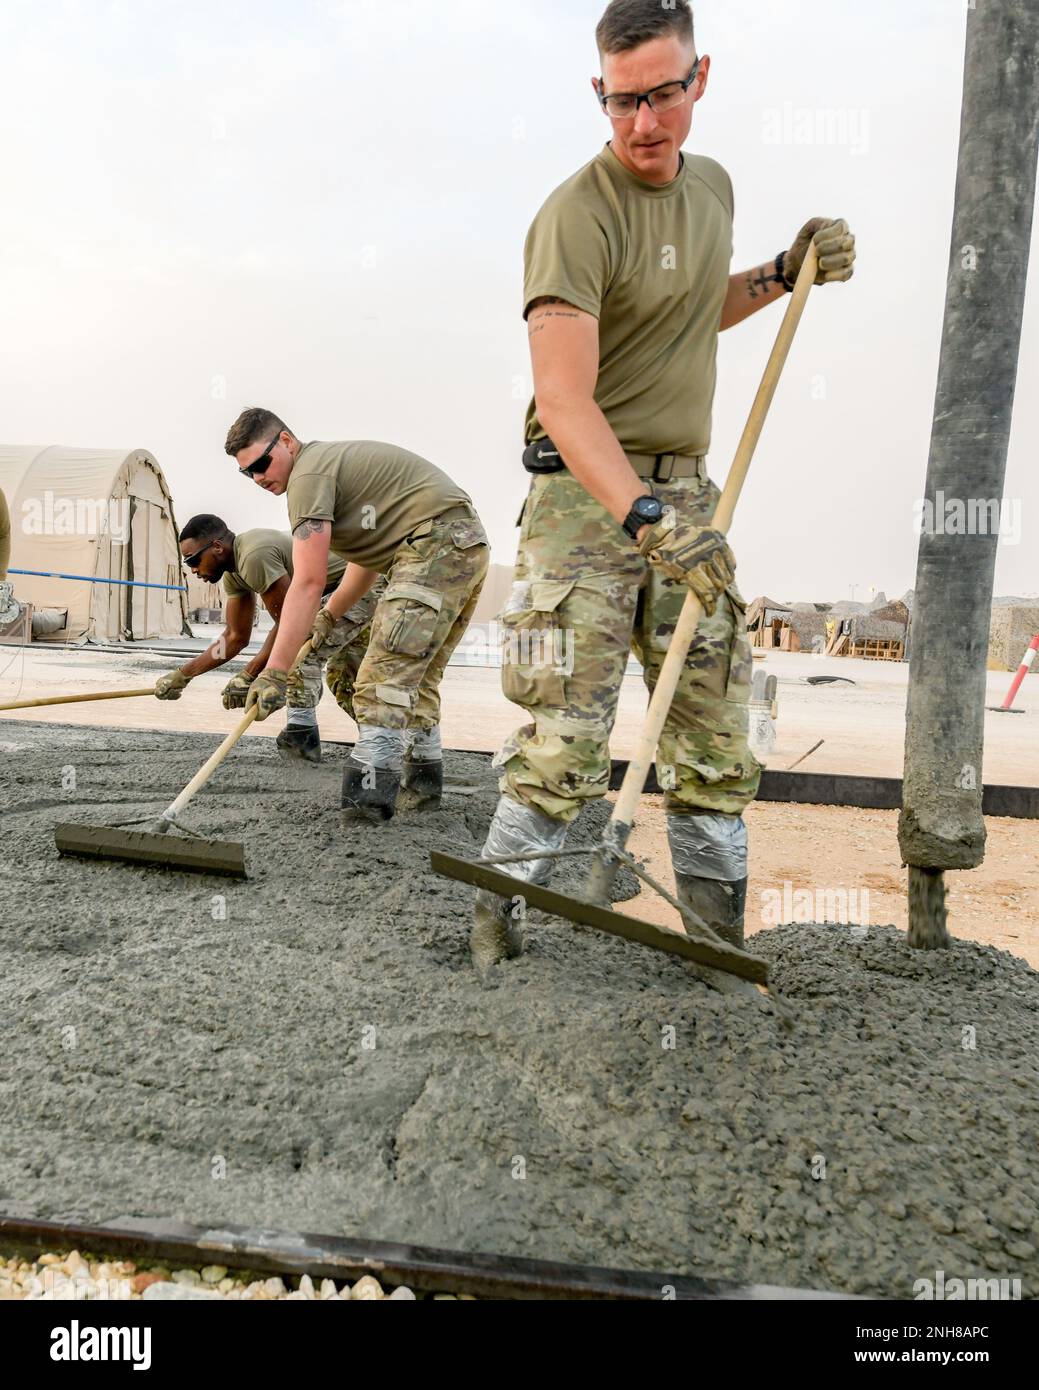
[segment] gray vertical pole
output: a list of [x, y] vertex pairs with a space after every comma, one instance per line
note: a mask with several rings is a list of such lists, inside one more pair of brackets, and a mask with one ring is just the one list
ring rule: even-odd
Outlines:
[[[921, 947], [946, 946], [943, 870], [972, 868], [984, 859], [985, 831], [981, 808], [986, 665], [998, 527], [991, 524], [992, 502], [1002, 498], [1016, 377], [1035, 195], [1039, 118], [1039, 0], [972, 0], [968, 13], [961, 127], [949, 273], [912, 621], [903, 800], [898, 836], [903, 859], [909, 867], [909, 943]], [[966, 518], [968, 534], [959, 532], [958, 508]]]

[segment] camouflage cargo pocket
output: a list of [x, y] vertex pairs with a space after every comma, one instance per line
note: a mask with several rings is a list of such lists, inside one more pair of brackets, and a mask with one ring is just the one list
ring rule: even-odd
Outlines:
[[420, 657], [427, 655], [431, 647], [443, 602], [442, 594], [425, 586], [403, 580], [389, 584], [382, 601], [387, 610], [385, 622], [385, 647], [391, 653], [405, 656]]
[[454, 521], [448, 525], [452, 541], [458, 549], [465, 550], [480, 544], [487, 544], [487, 538], [483, 528], [477, 519], [473, 518]]
[[559, 709], [567, 705], [566, 679], [565, 634], [558, 610], [575, 586], [572, 581], [519, 580], [514, 583], [508, 602], [500, 617], [502, 628], [502, 691], [508, 699], [526, 709], [538, 706]]

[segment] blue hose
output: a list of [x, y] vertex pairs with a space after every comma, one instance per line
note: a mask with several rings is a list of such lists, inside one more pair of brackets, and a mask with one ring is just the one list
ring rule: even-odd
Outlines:
[[8, 573], [11, 574], [79, 581], [84, 582], [146, 588], [177, 592], [186, 592], [186, 586], [174, 586], [136, 581], [90, 577], [82, 575], [77, 575], [13, 568], [9, 568]]

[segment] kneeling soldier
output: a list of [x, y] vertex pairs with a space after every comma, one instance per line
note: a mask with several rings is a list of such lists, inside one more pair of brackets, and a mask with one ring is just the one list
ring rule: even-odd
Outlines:
[[[292, 538], [288, 533], [259, 528], [236, 534], [215, 514], [193, 516], [180, 533], [180, 548], [185, 566], [206, 583], [222, 582], [227, 597], [224, 633], [207, 651], [158, 681], [154, 692], [159, 699], [177, 700], [190, 680], [235, 658], [251, 638], [258, 594], [275, 623], [256, 656], [225, 687], [221, 698], [225, 709], [244, 708], [251, 685], [266, 663], [277, 636], [279, 617], [292, 578]], [[354, 681], [369, 641], [371, 621], [384, 581], [362, 598], [335, 626], [319, 657], [312, 652], [288, 685], [288, 724], [275, 740], [283, 756], [320, 762], [320, 740], [316, 711], [321, 695], [322, 665], [330, 691], [347, 714], [354, 716], [352, 701]], [[326, 571], [324, 593], [331, 594], [339, 584], [348, 564], [344, 558], [330, 551]]]
[[[342, 802], [344, 817], [382, 821], [392, 817], [401, 785], [426, 807], [439, 804], [442, 787], [439, 687], [446, 665], [471, 620], [488, 567], [488, 548], [484, 530], [467, 494], [443, 472], [419, 456], [391, 444], [369, 441], [301, 443], [277, 416], [266, 410], [251, 407], [232, 425], [225, 446], [242, 471], [269, 493], [286, 495], [293, 538], [293, 579], [283, 606], [279, 630], [264, 671], [253, 683], [248, 699], [262, 719], [285, 703], [289, 668], [308, 635], [321, 652], [336, 622], [372, 589], [381, 571], [388, 585], [376, 605], [369, 646], [355, 678], [353, 703], [360, 736], [344, 771]], [[320, 606], [330, 546], [350, 562], [336, 591]]]

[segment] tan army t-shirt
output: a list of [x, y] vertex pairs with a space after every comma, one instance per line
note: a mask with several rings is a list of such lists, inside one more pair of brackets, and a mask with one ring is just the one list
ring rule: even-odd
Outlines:
[[333, 443], [313, 442], [304, 445], [293, 466], [286, 492], [291, 529], [307, 518], [332, 522], [331, 546], [340, 554], [365, 568], [386, 572], [399, 545], [421, 523], [459, 505], [472, 503], [470, 497], [442, 471], [424, 459], [398, 446], [374, 441], [353, 441]]
[[[257, 528], [236, 535], [234, 545], [235, 569], [223, 576], [223, 586], [229, 597], [239, 597], [249, 594], [263, 594], [280, 578], [287, 575], [291, 580], [293, 541], [291, 535], [271, 529]], [[346, 568], [346, 560], [336, 552], [330, 551], [325, 592], [337, 586]]]
[[[627, 170], [608, 147], [551, 194], [534, 219], [525, 246], [524, 317], [532, 301], [542, 295], [561, 298], [599, 319], [600, 365], [595, 398], [625, 451], [695, 455], [708, 452], [716, 374], [717, 338], [732, 254], [733, 194], [728, 173], [712, 158], [684, 153], [679, 175], [666, 186], [651, 185]], [[545, 436], [532, 400], [526, 420], [526, 442]]]

